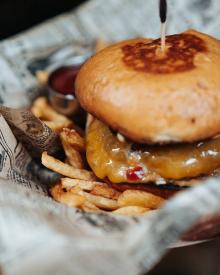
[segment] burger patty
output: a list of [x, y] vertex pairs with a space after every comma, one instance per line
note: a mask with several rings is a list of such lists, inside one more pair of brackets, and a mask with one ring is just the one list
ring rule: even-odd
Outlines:
[[[167, 181], [166, 184], [158, 184], [158, 185], [152, 182], [150, 183], [145, 184], [141, 183], [142, 184], [119, 183], [121, 184], [116, 183], [112, 183], [107, 179], [105, 179], [105, 182], [111, 187], [119, 191], [132, 190], [139, 190], [151, 193], [155, 195], [157, 195], [163, 198], [167, 199], [171, 197], [177, 193], [177, 192], [185, 190], [188, 188], [195, 186], [202, 183], [206, 180], [207, 180], [207, 177], [198, 177], [200, 178], [177, 181]], [[214, 174], [209, 177], [214, 177], [219, 176], [219, 173]]]
[[211, 175], [220, 165], [220, 136], [208, 140], [191, 144], [150, 145], [141, 146], [128, 141], [120, 141], [108, 127], [103, 123], [94, 119], [87, 130], [87, 143], [86, 150], [88, 163], [98, 178], [104, 179], [107, 178], [113, 183], [122, 183], [126, 182], [131, 184], [156, 182], [157, 183], [166, 183], [170, 180], [180, 180], [194, 178], [204, 175]]
[[159, 196], [165, 199], [168, 199], [174, 195], [179, 191], [181, 191], [189, 187], [182, 187], [169, 184], [163, 185], [156, 185], [152, 183], [148, 184], [136, 184], [122, 183], [118, 184], [107, 182], [110, 187], [112, 187], [112, 188], [122, 192], [128, 190], [139, 190], [151, 193], [152, 194]]

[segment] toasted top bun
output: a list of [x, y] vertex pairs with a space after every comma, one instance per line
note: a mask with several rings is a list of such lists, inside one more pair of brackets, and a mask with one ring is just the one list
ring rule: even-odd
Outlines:
[[166, 37], [166, 50], [163, 55], [160, 46], [160, 39], [152, 40], [143, 38], [124, 41], [102, 50], [85, 63], [79, 73], [76, 82], [76, 94], [83, 108], [105, 123], [125, 136], [136, 142], [147, 143], [190, 142], [212, 137], [220, 132], [220, 41], [192, 29], [181, 34]]

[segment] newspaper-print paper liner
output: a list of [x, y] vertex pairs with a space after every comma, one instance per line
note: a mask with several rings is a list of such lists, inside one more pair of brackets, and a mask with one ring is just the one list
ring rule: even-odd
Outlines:
[[[58, 175], [42, 167], [38, 160], [31, 157], [40, 158], [42, 152], [49, 150], [53, 154], [59, 151], [61, 147], [57, 135], [50, 130], [46, 125], [32, 115], [30, 111], [26, 110], [17, 110], [0, 106], [0, 114], [1, 112], [0, 121], [0, 178], [10, 180], [16, 184], [20, 184], [34, 190], [41, 192], [47, 193], [50, 184], [58, 179]], [[11, 127], [11, 129], [7, 123], [8, 121]]]
[[43, 123], [30, 112], [30, 110], [24, 109], [16, 109], [8, 108], [4, 106], [0, 106], [0, 112], [4, 117], [10, 126], [14, 134], [17, 138], [25, 147], [32, 157], [40, 158], [43, 151], [47, 151], [53, 155], [61, 149], [61, 145], [59, 141], [58, 136], [54, 133], [52, 131], [47, 125]]
[[[6, 274], [78, 274], [101, 274], [141, 274], [151, 269], [166, 251], [168, 247], [177, 241], [184, 231], [190, 227], [193, 223], [203, 216], [220, 210], [219, 198], [220, 198], [219, 180], [209, 180], [203, 185], [196, 187], [177, 196], [166, 204], [164, 208], [145, 218], [121, 218], [106, 214], [86, 214], [57, 203], [44, 196], [38, 194], [32, 190], [28, 190], [23, 187], [14, 186], [2, 183], [0, 194], [0, 205], [5, 205], [0, 214], [0, 223], [4, 224], [5, 218], [11, 216], [16, 211], [16, 216], [8, 221], [8, 227], [0, 226], [0, 233], [1, 247], [0, 254], [1, 264]], [[3, 195], [7, 193], [7, 198]]]
[[[170, 246], [176, 243], [185, 231], [200, 218], [220, 211], [220, 199], [219, 178], [208, 180], [202, 185], [178, 195], [167, 203], [164, 208], [144, 218], [133, 218], [117, 217], [109, 214], [87, 214], [57, 203], [47, 196], [48, 184], [57, 177], [41, 167], [31, 156], [37, 157], [44, 150], [56, 149], [56, 137], [44, 126], [38, 127], [39, 122], [35, 119], [25, 110], [12, 110], [1, 106], [0, 129], [0, 259], [0, 264], [4, 273], [10, 275], [81, 274], [140, 274], [152, 268]], [[111, 41], [137, 36], [158, 37], [159, 33], [159, 17], [157, 17], [157, 0], [136, 0], [109, 0], [103, 5], [103, 0], [92, 0], [75, 11], [57, 17], [30, 31], [0, 43], [0, 103], [15, 108], [30, 106], [31, 100], [43, 91], [39, 86], [34, 74], [37, 70], [48, 69], [57, 64], [74, 57], [79, 53], [89, 55], [88, 41], [92, 41], [98, 37]], [[219, 0], [190, 0], [180, 1], [170, 0], [168, 33], [180, 32], [188, 28], [194, 28], [219, 37], [220, 20], [218, 15], [220, 11]], [[62, 51], [67, 45], [72, 47], [71, 54]]]
[[32, 161], [30, 156], [27, 151], [22, 145], [21, 143], [17, 141], [8, 125], [3, 117], [4, 116], [0, 116], [0, 172], [0, 178], [10, 180], [14, 183], [18, 183], [31, 189], [36, 190], [43, 193], [43, 189], [36, 183], [32, 182], [32, 176], [29, 172], [28, 167]]

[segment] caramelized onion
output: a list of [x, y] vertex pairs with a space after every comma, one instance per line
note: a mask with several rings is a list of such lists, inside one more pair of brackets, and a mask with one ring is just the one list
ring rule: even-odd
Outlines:
[[[196, 177], [202, 175], [208, 175], [220, 167], [220, 136], [208, 140], [191, 144], [151, 145], [146, 145], [140, 149], [132, 150], [132, 142], [120, 142], [107, 126], [98, 120], [94, 120], [90, 126], [87, 133], [87, 159], [91, 168], [98, 177], [103, 179], [107, 177], [113, 183], [127, 182], [134, 183], [143, 183], [155, 181], [159, 181], [162, 179], [171, 179], [176, 180]], [[132, 179], [127, 177], [129, 171], [137, 167], [142, 167], [144, 173], [141, 173], [141, 177], [134, 177], [134, 182]]]

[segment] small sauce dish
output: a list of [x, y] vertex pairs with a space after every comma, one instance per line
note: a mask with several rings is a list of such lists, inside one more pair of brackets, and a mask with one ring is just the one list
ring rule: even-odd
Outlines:
[[69, 64], [65, 64], [55, 69], [50, 73], [47, 84], [49, 101], [55, 110], [60, 113], [67, 116], [72, 116], [78, 112], [80, 108], [79, 103], [75, 96], [75, 81], [78, 73], [81, 67], [84, 62], [83, 63]]

